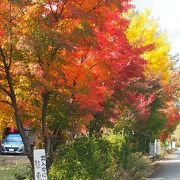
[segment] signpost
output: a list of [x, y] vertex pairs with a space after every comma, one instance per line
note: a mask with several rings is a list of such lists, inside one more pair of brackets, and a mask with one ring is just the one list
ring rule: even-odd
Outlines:
[[35, 180], [47, 180], [47, 175], [46, 162], [45, 149], [35, 149], [34, 152], [34, 172]]
[[156, 156], [157, 150], [157, 140], [155, 138], [154, 147], [154, 153]]
[[150, 155], [154, 155], [155, 147], [154, 148], [154, 143], [149, 143], [149, 153]]
[[160, 156], [161, 152], [161, 144], [159, 140], [155, 139], [154, 143], [149, 143], [149, 155], [158, 156]]
[[168, 149], [171, 150], [172, 148], [172, 146], [171, 142], [168, 141]]
[[175, 149], [176, 149], [176, 142], [174, 140], [172, 143], [172, 148]]
[[157, 140], [156, 143], [156, 155], [159, 156], [161, 155], [161, 144], [159, 140]]

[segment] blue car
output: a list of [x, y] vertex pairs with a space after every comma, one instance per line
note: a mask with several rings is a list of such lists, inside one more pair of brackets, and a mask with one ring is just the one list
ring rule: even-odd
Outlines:
[[20, 154], [24, 153], [24, 145], [21, 137], [20, 134], [9, 134], [2, 142], [0, 149], [2, 154]]

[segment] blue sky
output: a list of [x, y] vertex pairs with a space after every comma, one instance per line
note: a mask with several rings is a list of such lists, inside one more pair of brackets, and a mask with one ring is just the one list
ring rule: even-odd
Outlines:
[[180, 0], [134, 0], [131, 2], [136, 5], [136, 9], [141, 11], [146, 8], [150, 9], [153, 17], [159, 21], [160, 29], [166, 31], [167, 31], [168, 36], [168, 40], [170, 41], [172, 48], [172, 49], [171, 53], [174, 54], [179, 53], [180, 55]]

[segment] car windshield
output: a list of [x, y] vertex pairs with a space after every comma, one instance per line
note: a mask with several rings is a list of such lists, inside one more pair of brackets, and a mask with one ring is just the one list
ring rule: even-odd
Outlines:
[[13, 136], [9, 135], [8, 137], [7, 135], [6, 141], [13, 142], [22, 142], [22, 139], [20, 135], [19, 136], [17, 135], [18, 136]]

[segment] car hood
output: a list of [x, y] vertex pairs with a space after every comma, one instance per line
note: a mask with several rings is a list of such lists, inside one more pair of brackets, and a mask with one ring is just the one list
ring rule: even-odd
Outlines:
[[11, 141], [13, 142], [9, 141], [7, 141], [2, 144], [7, 145], [25, 145], [21, 142], [15, 142]]

